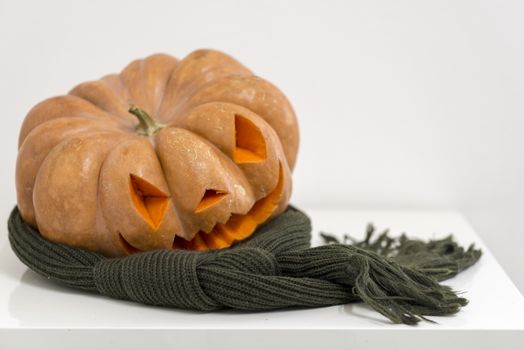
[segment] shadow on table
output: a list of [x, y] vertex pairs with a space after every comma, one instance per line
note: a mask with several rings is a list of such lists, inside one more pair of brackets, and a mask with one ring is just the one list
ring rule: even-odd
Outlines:
[[349, 316], [356, 317], [368, 320], [374, 324], [381, 325], [390, 325], [393, 323], [387, 319], [371, 309], [371, 308], [362, 302], [355, 302], [347, 304], [340, 306], [339, 312], [345, 314]]
[[0, 249], [0, 274], [1, 274], [11, 279], [19, 280], [21, 275], [25, 269], [25, 265], [18, 259], [12, 250], [9, 243], [7, 241]]
[[[53, 327], [58, 326], [70, 327], [81, 326], [81, 327], [108, 324], [108, 317], [111, 318], [111, 323], [122, 327], [135, 324], [136, 320], [140, 318], [146, 308], [150, 312], [157, 313], [159, 318], [172, 317], [173, 308], [140, 304], [135, 302], [110, 298], [94, 292], [81, 290], [68, 287], [48, 279], [27, 268], [20, 279], [20, 283], [13, 291], [9, 297], [8, 305], [8, 311], [11, 316], [19, 321], [19, 326], [45, 326], [51, 322]], [[177, 313], [197, 315], [206, 314], [204, 312], [176, 309]]]

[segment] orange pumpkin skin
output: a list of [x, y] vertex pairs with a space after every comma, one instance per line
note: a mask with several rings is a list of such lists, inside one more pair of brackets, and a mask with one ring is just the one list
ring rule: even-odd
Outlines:
[[27, 115], [20, 131], [16, 176], [17, 199], [20, 212], [25, 221], [37, 228], [44, 237], [57, 242], [100, 252], [108, 256], [120, 256], [160, 248], [177, 248], [201, 250], [225, 248], [250, 236], [258, 226], [286, 209], [291, 192], [291, 170], [295, 163], [298, 146], [298, 127], [294, 112], [286, 98], [275, 86], [253, 75], [250, 71], [228, 55], [214, 50], [197, 50], [180, 61], [168, 55], [158, 54], [131, 63], [119, 74], [108, 75], [99, 80], [83, 83], [72, 89], [69, 94], [48, 99], [35, 106]]

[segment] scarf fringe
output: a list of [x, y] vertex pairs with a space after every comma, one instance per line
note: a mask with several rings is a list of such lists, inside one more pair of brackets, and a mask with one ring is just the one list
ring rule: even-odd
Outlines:
[[458, 245], [451, 235], [442, 239], [425, 241], [409, 238], [404, 234], [396, 238], [390, 236], [387, 229], [378, 235], [374, 226], [369, 224], [366, 231], [366, 236], [362, 241], [358, 241], [346, 234], [342, 243], [333, 235], [321, 232], [321, 236], [328, 246], [351, 250], [351, 258], [347, 266], [349, 283], [354, 285], [353, 292], [368, 305], [396, 323], [415, 324], [422, 320], [431, 321], [424, 316], [439, 316], [453, 314], [468, 303], [467, 299], [458, 296], [459, 292], [453, 291], [450, 287], [437, 283], [455, 276], [478, 261], [482, 254], [481, 250], [471, 245], [466, 249]]

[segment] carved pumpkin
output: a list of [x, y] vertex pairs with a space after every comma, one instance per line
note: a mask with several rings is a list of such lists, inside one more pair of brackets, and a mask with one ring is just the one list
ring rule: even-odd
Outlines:
[[26, 116], [20, 132], [16, 176], [18, 206], [24, 220], [38, 229], [43, 236], [54, 241], [115, 256], [162, 248], [177, 248], [201, 250], [225, 248], [250, 236], [257, 226], [283, 211], [288, 203], [291, 190], [291, 170], [295, 162], [298, 145], [298, 129], [295, 115], [285, 96], [272, 84], [254, 75], [246, 68], [228, 55], [212, 50], [198, 50], [179, 61], [169, 55], [157, 54], [131, 63], [122, 72], [78, 85], [67, 95], [50, 98], [36, 105]]

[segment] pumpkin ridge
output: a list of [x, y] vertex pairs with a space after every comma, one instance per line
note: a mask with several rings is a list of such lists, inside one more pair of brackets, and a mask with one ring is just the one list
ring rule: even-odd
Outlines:
[[[34, 205], [33, 195], [35, 188], [36, 178], [42, 167], [46, 161], [48, 157], [53, 151], [55, 149], [59, 147], [73, 138], [78, 137], [83, 137], [87, 134], [100, 134], [111, 133], [115, 131], [113, 131], [102, 129], [99, 130], [93, 129], [89, 130], [83, 130], [78, 132], [74, 132], [61, 139], [51, 147], [49, 149], [46, 154], [42, 158], [42, 160], [38, 166], [35, 176], [32, 182], [31, 199], [30, 198], [32, 210], [33, 214], [35, 210]], [[115, 133], [119, 134], [123, 136], [127, 134], [123, 132], [116, 131]], [[25, 220], [25, 215], [28, 213], [22, 213]], [[44, 125], [45, 123], [38, 125]], [[31, 224], [31, 220], [27, 220], [30, 222]]]
[[167, 181], [166, 175], [166, 171], [165, 171], [163, 162], [162, 162], [156, 146], [156, 140], [154, 136], [148, 138], [150, 143], [152, 144], [152, 148], [158, 161], [161, 171], [161, 175], [163, 180], [167, 187], [167, 191], [166, 195], [171, 199], [168, 204], [168, 205], [172, 207], [174, 215], [176, 216], [176, 220], [181, 224], [183, 232], [175, 232], [173, 237], [177, 237], [181, 233], [185, 232], [184, 224], [180, 217], [180, 212], [176, 205], [174, 200], [172, 200], [174, 195], [169, 181]]
[[[82, 83], [74, 87], [69, 93], [69, 95], [77, 96], [93, 104], [107, 113], [112, 115], [116, 118], [126, 122], [132, 119], [127, 112], [127, 97], [114, 89], [103, 79], [93, 80]], [[128, 89], [125, 85], [123, 89]]]
[[[115, 132], [125, 134], [122, 130], [116, 129], [111, 130], [111, 126], [93, 125], [86, 127], [72, 127], [66, 130], [60, 129], [63, 133], [58, 136], [56, 142], [50, 142], [51, 146], [46, 150], [42, 151], [42, 147], [47, 146], [44, 142], [50, 139], [42, 140], [40, 133], [44, 133], [46, 129], [52, 127], [59, 122], [68, 121], [76, 122], [82, 119], [97, 120], [95, 119], [81, 117], [73, 118], [64, 117], [52, 119], [40, 124], [32, 130], [27, 136], [19, 151], [19, 157], [28, 152], [36, 148], [39, 153], [33, 155], [33, 161], [31, 165], [35, 165], [34, 162], [39, 161], [32, 169], [34, 169], [34, 176], [30, 173], [30, 177], [27, 177], [27, 170], [22, 174], [21, 165], [27, 165], [17, 160], [16, 168], [17, 176], [16, 175], [17, 196], [23, 217], [33, 226], [37, 226], [34, 220], [34, 206], [32, 197], [37, 174], [51, 151], [69, 138], [93, 132]], [[28, 193], [27, 189], [28, 185], [31, 189], [29, 198]], [[40, 147], [37, 146], [40, 140]]]
[[43, 122], [39, 124], [35, 127], [29, 132], [20, 146], [20, 150], [27, 139], [33, 134], [32, 138], [36, 136], [38, 131], [34, 130], [39, 130], [45, 128], [48, 123], [52, 123], [56, 121], [62, 121], [69, 120], [73, 121], [80, 120], [86, 120], [104, 123], [104, 126], [94, 126], [85, 127], [81, 126], [78, 131], [72, 131], [77, 128], [70, 128], [71, 135], [79, 133], [94, 131], [109, 131], [120, 132], [125, 133], [126, 130], [118, 128], [118, 125], [112, 125], [108, 124], [103, 120], [88, 116], [79, 116], [77, 117], [64, 117], [54, 118]]
[[[97, 176], [96, 207], [96, 228], [100, 225], [106, 228], [109, 233], [109, 228], [107, 222], [106, 214], [101, 204], [101, 198], [100, 191], [102, 170], [107, 159], [113, 150], [117, 148], [121, 144], [133, 138], [128, 136], [118, 141], [104, 156], [99, 168]], [[138, 251], [138, 249], [132, 245], [124, 238], [122, 234], [118, 231], [117, 233], [119, 237], [119, 242], [122, 248], [123, 247], [127, 254], [131, 254]], [[99, 250], [103, 250], [103, 247], [98, 247]], [[96, 243], [99, 245], [99, 242]]]
[[168, 124], [176, 124], [176, 119], [189, 112], [194, 108], [207, 103], [211, 103], [215, 102], [222, 103], [228, 103], [237, 105], [241, 107], [248, 108], [233, 102], [229, 102], [221, 100], [222, 99], [209, 100], [199, 104], [191, 105], [189, 103], [194, 96], [207, 87], [220, 81], [224, 79], [235, 77], [244, 77], [252, 75], [252, 73], [248, 73], [244, 74], [240, 73], [230, 73], [232, 74], [225, 75], [215, 80], [211, 80], [198, 87], [191, 91], [185, 94], [184, 99], [178, 103], [171, 113], [171, 117], [166, 120]]
[[133, 96], [130, 90], [131, 88], [128, 83], [124, 79], [123, 75], [126, 71], [128, 69], [134, 64], [140, 63], [140, 76], [138, 84], [135, 81], [135, 85], [139, 86], [143, 95], [144, 89], [145, 91], [143, 80], [143, 70], [142, 68], [144, 59], [139, 59], [131, 62], [119, 73], [117, 75], [120, 82], [125, 91], [124, 95], [122, 99], [124, 103], [121, 105], [128, 110], [130, 104], [134, 104], [143, 105], [140, 101], [134, 101], [135, 96]]
[[[97, 234], [99, 174], [104, 160], [113, 147], [128, 136], [124, 133], [117, 133], [104, 131], [76, 134], [64, 140], [54, 147], [48, 154], [40, 166], [33, 190], [34, 207], [40, 233], [46, 237], [56, 241], [63, 242], [69, 239], [69, 244], [86, 249], [96, 249], [98, 242], [95, 238]], [[79, 181], [74, 181], [72, 185], [61, 187], [53, 186], [59, 178], [64, 178], [63, 166], [65, 161], [73, 161], [72, 166], [75, 170], [81, 170], [82, 174], [73, 174], [73, 178], [77, 178], [81, 175]], [[59, 190], [63, 192], [65, 187], [72, 194], [75, 186], [81, 184], [88, 187], [93, 192], [84, 192], [85, 196], [73, 205], [71, 199], [61, 200], [55, 195]], [[85, 155], [93, 156], [88, 162], [84, 163], [80, 166], [74, 161], [78, 159], [76, 155], [71, 156], [81, 148]], [[78, 215], [63, 216], [70, 213], [75, 208], [80, 208], [84, 216], [83, 221], [78, 220]], [[50, 208], [62, 210], [58, 218], [48, 215]], [[86, 171], [93, 174], [92, 178], [84, 177]], [[89, 147], [85, 144], [97, 144], [97, 148]], [[93, 139], [99, 135], [102, 141]], [[48, 198], [53, 198], [49, 203]], [[94, 207], [88, 206], [94, 203]]]
[[[20, 130], [18, 142], [19, 149], [31, 131], [42, 124], [55, 119], [64, 118], [90, 118], [113, 123], [120, 124], [127, 127], [128, 124], [122, 122], [122, 120], [116, 116], [107, 112], [90, 102], [80, 97], [73, 95], [59, 95], [42, 101], [36, 105], [28, 112]], [[86, 105], [80, 107], [88, 107], [93, 109], [89, 111], [83, 110], [80, 108], [72, 112], [68, 110], [66, 114], [61, 108], [57, 111], [46, 111], [51, 107], [47, 105], [62, 104], [74, 104], [76, 101]], [[43, 113], [42, 109], [48, 113]], [[37, 118], [36, 122], [32, 121]], [[39, 115], [44, 114], [44, 117]]]
[[[127, 101], [130, 97], [130, 93], [127, 85], [121, 78], [121, 73], [111, 73], [113, 74], [108, 74], [95, 81], [99, 81], [104, 83], [109, 89], [111, 91], [116, 95], [114, 96], [120, 96], [122, 101]], [[117, 87], [115, 83], [119, 85]]]
[[[171, 123], [181, 114], [187, 111], [186, 104], [197, 92], [206, 86], [227, 76], [252, 74], [252, 72], [240, 62], [229, 55], [217, 50], [207, 49], [202, 49], [194, 51], [180, 61], [172, 72], [166, 85], [167, 99], [165, 94], [159, 109], [160, 110], [158, 118], [167, 124]], [[193, 76], [193, 86], [185, 81], [183, 85], [175, 84], [171, 84], [171, 80], [177, 80], [182, 73], [188, 74], [187, 70], [200, 73]], [[207, 60], [208, 65], [204, 73], [194, 69], [200, 65], [206, 62], [206, 58], [211, 58], [220, 59], [212, 64]], [[211, 71], [214, 76], [206, 81], [199, 80], [202, 76], [210, 74]], [[168, 100], [175, 100], [176, 104], [167, 107]]]
[[[175, 192], [172, 187], [171, 182], [166, 178], [167, 174], [162, 158], [157, 147], [156, 136], [158, 135], [154, 135], [149, 138], [156, 156], [159, 162], [160, 167], [162, 176], [166, 184], [168, 190], [168, 194], [169, 198], [174, 198], [174, 194]], [[181, 234], [186, 235], [187, 229], [183, 220], [181, 220], [181, 213], [174, 200], [171, 200], [170, 203], [176, 216], [177, 216], [177, 220], [181, 223], [182, 228], [182, 232], [176, 232], [174, 239], [176, 239], [176, 237], [183, 238]], [[171, 126], [167, 126], [162, 130], [167, 130]]]
[[[165, 79], [164, 83], [161, 90], [161, 94], [156, 102], [154, 108], [153, 115], [159, 115], [160, 109], [162, 102], [164, 99], [167, 88], [169, 82], [169, 78], [172, 74], [178, 65], [179, 61], [177, 60], [173, 65], [172, 67], [166, 74], [167, 79]], [[169, 56], [175, 59], [177, 59], [172, 56]], [[149, 56], [148, 58], [149, 58], [153, 56]]]
[[[146, 68], [152, 68], [154, 62], [147, 61], [153, 59], [158, 55], [151, 55], [143, 59], [136, 60], [127, 65], [118, 75], [120, 80], [125, 88], [127, 92], [126, 98], [124, 99], [127, 103], [124, 107], [128, 109], [130, 105], [135, 105], [147, 112], [150, 116], [159, 122], [163, 122], [162, 117], [158, 115], [158, 111], [163, 100], [164, 99], [165, 91], [169, 81], [169, 77], [177, 66], [178, 62], [175, 57], [168, 55], [164, 55], [174, 60], [171, 68], [164, 72], [164, 74], [157, 76], [157, 80], [164, 80], [161, 84], [155, 88], [160, 90], [161, 94], [152, 101], [147, 101], [148, 90], [146, 86], [147, 85]], [[130, 69], [132, 64], [140, 64], [138, 76], [134, 81], [126, 81], [124, 75], [127, 69]], [[132, 85], [134, 83], [134, 89], [140, 91], [139, 95], [147, 100], [137, 100], [137, 91], [131, 92], [134, 90]], [[167, 66], [167, 65], [164, 61], [164, 65]]]

